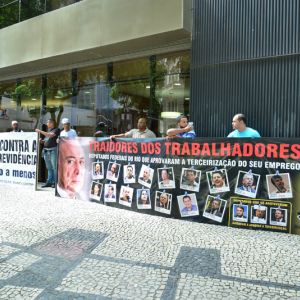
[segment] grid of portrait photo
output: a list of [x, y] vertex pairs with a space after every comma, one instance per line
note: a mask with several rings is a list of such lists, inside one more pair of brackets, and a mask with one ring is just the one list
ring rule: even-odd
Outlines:
[[[123, 206], [140, 210], [152, 210], [164, 214], [171, 215], [173, 197], [176, 196], [179, 213], [182, 218], [199, 216], [200, 212], [198, 205], [199, 201], [202, 171], [191, 167], [178, 168], [167, 166], [159, 167], [143, 164], [120, 163], [113, 161], [97, 161], [91, 163], [90, 199], [100, 202], [109, 203], [117, 203]], [[219, 223], [223, 222], [226, 211], [227, 201], [222, 195], [230, 190], [227, 168], [215, 169], [205, 172], [209, 193], [206, 198], [202, 216]], [[251, 205], [241, 203], [232, 205], [231, 217], [232, 221], [243, 223], [276, 225], [277, 226], [287, 226], [288, 211], [284, 208], [269, 208], [263, 205]], [[290, 173], [266, 174], [266, 180], [269, 199], [292, 198], [292, 191]], [[246, 171], [239, 170], [234, 179], [235, 181], [234, 193], [249, 198], [256, 199], [262, 175]], [[178, 196], [178, 188], [182, 191]], [[172, 194], [176, 188], [176, 195]], [[174, 172], [178, 172], [178, 178]]]

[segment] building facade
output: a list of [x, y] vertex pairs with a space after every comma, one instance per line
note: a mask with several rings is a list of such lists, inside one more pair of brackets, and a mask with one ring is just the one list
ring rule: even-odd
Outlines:
[[45, 124], [47, 119], [52, 118], [59, 124], [62, 117], [68, 117], [81, 136], [91, 136], [98, 129], [99, 123], [106, 134], [123, 132], [135, 126], [138, 117], [146, 115], [149, 119], [149, 125], [159, 136], [163, 136], [167, 128], [174, 124], [174, 118], [181, 113], [189, 113], [190, 87], [190, 59], [192, 16], [192, 1], [186, 0], [133, 0], [129, 1], [111, 0], [83, 0], [72, 4], [0, 29], [0, 40], [6, 43], [1, 43], [0, 56], [0, 131], [8, 131], [12, 120], [18, 120], [23, 131], [31, 131]]

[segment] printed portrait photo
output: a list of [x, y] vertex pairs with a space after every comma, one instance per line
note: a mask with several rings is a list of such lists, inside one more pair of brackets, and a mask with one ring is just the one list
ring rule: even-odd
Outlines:
[[209, 219], [211, 219], [217, 222], [222, 222], [225, 210], [226, 210], [227, 201], [223, 199], [208, 195], [206, 201], [205, 208], [203, 214], [203, 216]]
[[116, 182], [118, 181], [118, 179], [120, 171], [121, 165], [117, 163], [113, 162], [109, 162], [106, 175], [106, 179]]
[[104, 171], [103, 162], [94, 162], [92, 165], [92, 179], [98, 180], [99, 179], [103, 179], [104, 177]]
[[101, 194], [103, 185], [101, 185], [103, 184], [96, 181], [92, 181], [91, 185], [90, 194], [90, 199], [91, 199], [95, 200], [100, 201]]
[[140, 209], [151, 209], [150, 189], [137, 189], [137, 208]]
[[124, 165], [123, 168], [123, 180], [125, 184], [135, 183], [136, 182], [135, 175], [135, 165], [134, 165], [128, 164], [130, 165]]
[[167, 168], [159, 168], [157, 169], [158, 183], [159, 189], [173, 189], [175, 188], [175, 184], [173, 167], [169, 167]]
[[104, 202], [111, 203], [116, 202], [117, 195], [116, 194], [116, 184], [105, 184], [104, 189]]
[[228, 180], [227, 173], [226, 169], [219, 169], [221, 170], [217, 170], [211, 171], [206, 173], [207, 177], [207, 181], [209, 185], [209, 189], [211, 194], [227, 192], [228, 191], [230, 191], [229, 184]]
[[142, 165], [138, 178], [138, 183], [139, 183], [144, 186], [148, 188], [150, 188], [152, 183], [154, 173], [154, 169], [151, 168], [145, 165]]
[[270, 207], [270, 223], [271, 225], [282, 226], [287, 226], [288, 222], [287, 221], [287, 209], [283, 209], [279, 207], [275, 208], [276, 207], [272, 207], [271, 209]]
[[157, 211], [166, 214], [171, 214], [172, 202], [172, 194], [171, 194], [164, 192], [156, 191], [155, 198], [155, 211]]
[[133, 198], [134, 189], [128, 186], [123, 186], [125, 185], [121, 186], [119, 198], [119, 203], [126, 206], [131, 207]]
[[235, 188], [235, 193], [241, 195], [252, 198], [256, 198], [257, 191], [259, 184], [260, 179], [260, 175], [249, 172], [239, 171], [237, 180]]
[[269, 199], [293, 198], [292, 188], [291, 185], [290, 177], [289, 173], [275, 173], [277, 174], [272, 174], [266, 175]]
[[192, 169], [184, 168], [183, 167], [181, 174], [180, 185], [180, 189], [197, 192], [199, 192], [201, 175], [201, 171]]
[[268, 211], [266, 206], [260, 205], [253, 205], [251, 208], [251, 223], [263, 224], [267, 224], [267, 215]]
[[178, 204], [181, 216], [182, 217], [196, 216], [199, 215], [198, 205], [197, 202], [196, 196], [195, 192], [190, 194], [181, 195], [177, 196], [177, 198]]
[[233, 221], [242, 222], [248, 222], [248, 205], [238, 204], [233, 204], [232, 211], [232, 219]]

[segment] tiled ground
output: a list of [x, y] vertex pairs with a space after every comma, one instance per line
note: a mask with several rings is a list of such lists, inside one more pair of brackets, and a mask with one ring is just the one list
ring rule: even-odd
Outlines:
[[74, 200], [55, 198], [53, 188], [44, 191], [30, 192], [28, 190], [0, 188], [0, 299], [300, 299], [300, 237], [295, 235], [241, 230], [230, 228], [155, 217], [112, 208], [93, 203], [81, 202]]

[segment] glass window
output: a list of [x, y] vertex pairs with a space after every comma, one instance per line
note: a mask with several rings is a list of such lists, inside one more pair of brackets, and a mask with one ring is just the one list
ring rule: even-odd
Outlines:
[[157, 60], [156, 67], [157, 71], [156, 88], [156, 97], [161, 105], [160, 122], [159, 128], [160, 134], [164, 136], [167, 130], [172, 127], [176, 126], [176, 122], [175, 119], [181, 114], [189, 115], [190, 85], [190, 75], [189, 71], [190, 61], [190, 54], [188, 50], [183, 52], [173, 53], [170, 54], [157, 56]]

